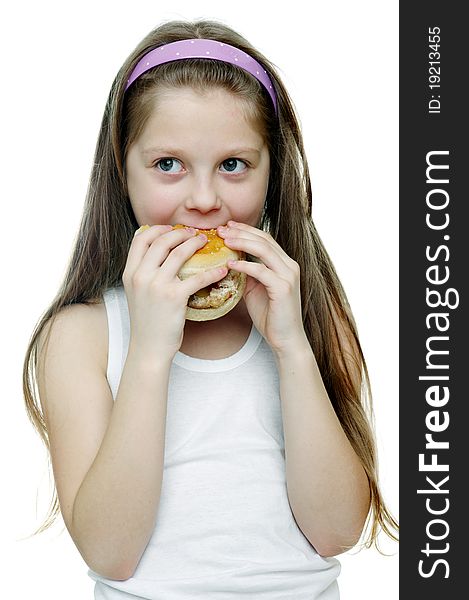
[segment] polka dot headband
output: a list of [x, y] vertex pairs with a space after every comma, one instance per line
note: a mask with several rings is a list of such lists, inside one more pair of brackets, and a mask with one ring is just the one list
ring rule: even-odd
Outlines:
[[133, 70], [127, 82], [125, 90], [129, 88], [135, 80], [147, 71], [159, 65], [174, 61], [192, 58], [205, 58], [225, 62], [239, 67], [254, 76], [264, 87], [271, 97], [276, 114], [277, 112], [277, 99], [271, 80], [266, 71], [255, 59], [241, 50], [228, 44], [213, 40], [203, 39], [190, 39], [177, 41], [155, 48], [142, 57]]

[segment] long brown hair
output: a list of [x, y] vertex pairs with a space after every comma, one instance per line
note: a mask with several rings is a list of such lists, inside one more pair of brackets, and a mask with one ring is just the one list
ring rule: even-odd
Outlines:
[[[133, 234], [138, 227], [126, 190], [125, 161], [129, 147], [138, 137], [151, 113], [156, 95], [163, 87], [186, 86], [203, 91], [210, 87], [221, 87], [245, 100], [247, 109], [261, 128], [269, 147], [271, 167], [266, 201], [260, 224], [300, 266], [303, 323], [332, 405], [349, 440], [360, 460], [369, 480], [371, 505], [365, 529], [364, 544], [367, 548], [377, 541], [380, 529], [397, 541], [398, 524], [386, 507], [379, 488], [376, 446], [373, 430], [374, 419], [369, 377], [351, 309], [334, 267], [317, 232], [311, 216], [312, 206], [310, 177], [300, 129], [293, 105], [273, 65], [241, 36], [223, 24], [211, 21], [184, 22], [171, 20], [149, 33], [129, 56], [114, 80], [106, 106], [100, 130], [82, 219], [72, 256], [62, 284], [55, 298], [35, 327], [24, 361], [23, 384], [27, 413], [49, 450], [48, 432], [36, 389], [39, 338], [45, 327], [63, 307], [71, 304], [100, 302], [104, 289], [120, 284]], [[125, 85], [131, 71], [141, 57], [155, 47], [178, 40], [192, 38], [213, 39], [236, 46], [252, 56], [265, 67], [273, 82], [278, 100], [278, 116], [274, 113], [270, 98], [259, 82], [236, 66], [205, 59], [192, 59], [165, 64], [144, 74], [125, 93]], [[37, 533], [45, 530], [53, 523], [60, 510], [55, 486], [49, 512]], [[359, 382], [350, 371], [350, 359], [356, 366]], [[350, 343], [346, 352], [344, 336]]]

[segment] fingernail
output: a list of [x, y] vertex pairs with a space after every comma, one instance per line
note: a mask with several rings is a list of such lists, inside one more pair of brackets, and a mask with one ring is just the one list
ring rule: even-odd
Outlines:
[[208, 238], [207, 237], [205, 234], [199, 234], [198, 237], [202, 238], [203, 241], [206, 242]]

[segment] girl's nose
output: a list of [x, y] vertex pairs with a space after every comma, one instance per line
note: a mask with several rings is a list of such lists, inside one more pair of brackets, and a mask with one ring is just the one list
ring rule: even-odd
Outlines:
[[187, 198], [186, 205], [188, 209], [198, 210], [202, 213], [205, 213], [221, 208], [221, 202], [214, 182], [207, 178], [201, 178], [194, 181]]

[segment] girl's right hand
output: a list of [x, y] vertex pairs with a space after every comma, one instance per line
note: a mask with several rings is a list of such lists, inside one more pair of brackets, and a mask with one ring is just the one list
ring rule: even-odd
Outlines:
[[129, 347], [151, 361], [161, 359], [172, 360], [182, 343], [187, 302], [191, 294], [221, 279], [226, 275], [227, 269], [213, 269], [181, 281], [177, 275], [183, 264], [198, 250], [206, 244], [208, 238], [204, 235], [198, 235], [195, 229], [186, 228], [174, 229], [168, 225], [155, 225], [144, 231], [136, 233], [130, 247], [122, 279], [129, 307], [131, 335]]

